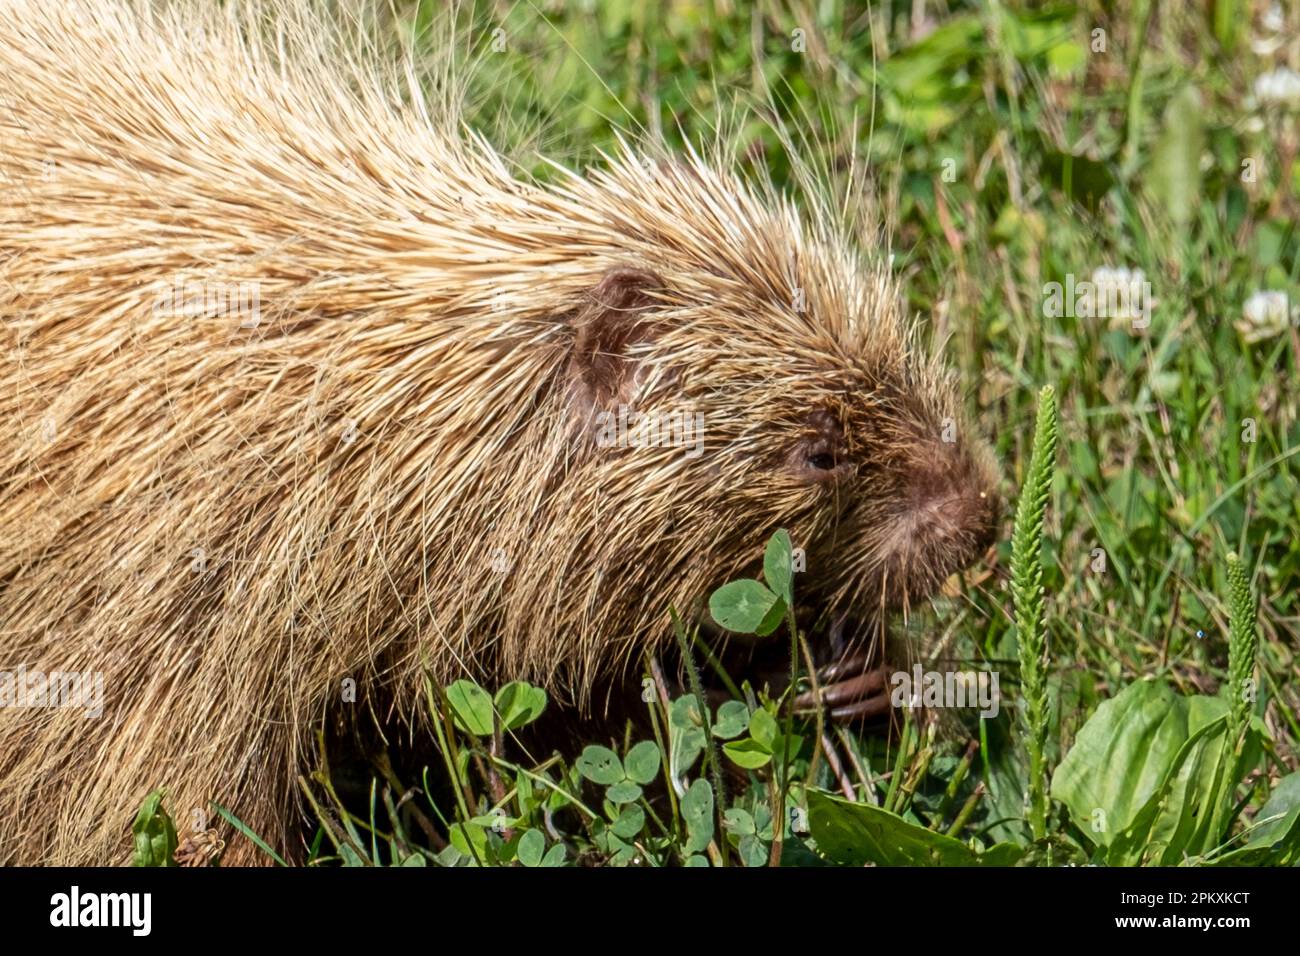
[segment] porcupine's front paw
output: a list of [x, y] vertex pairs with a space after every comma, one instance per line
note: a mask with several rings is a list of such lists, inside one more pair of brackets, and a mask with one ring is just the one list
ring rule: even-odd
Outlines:
[[851, 723], [879, 718], [889, 713], [891, 704], [889, 691], [886, 686], [889, 669], [876, 655], [860, 650], [845, 654], [840, 660], [819, 669], [816, 690], [810, 688], [795, 699], [796, 710], [800, 713], [813, 714], [821, 708], [831, 720], [842, 723]]

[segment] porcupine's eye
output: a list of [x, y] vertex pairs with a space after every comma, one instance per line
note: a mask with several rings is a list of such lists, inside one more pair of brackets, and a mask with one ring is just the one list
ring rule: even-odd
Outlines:
[[844, 463], [845, 452], [842, 428], [834, 414], [826, 409], [817, 409], [806, 416], [802, 433], [790, 457], [791, 464], [806, 478], [816, 481], [830, 479], [839, 473]]

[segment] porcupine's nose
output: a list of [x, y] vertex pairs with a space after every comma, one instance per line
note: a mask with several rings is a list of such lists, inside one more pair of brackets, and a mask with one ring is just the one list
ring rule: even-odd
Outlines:
[[891, 567], [910, 592], [921, 592], [976, 562], [996, 540], [1002, 506], [995, 487], [994, 475], [982, 448], [974, 449], [959, 443], [933, 442], [911, 460], [889, 534]]

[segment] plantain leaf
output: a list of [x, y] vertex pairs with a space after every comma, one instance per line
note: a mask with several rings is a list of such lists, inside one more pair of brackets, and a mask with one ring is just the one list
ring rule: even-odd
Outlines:
[[1282, 778], [1274, 789], [1268, 800], [1255, 817], [1255, 822], [1260, 825], [1254, 834], [1254, 839], [1264, 842], [1273, 842], [1286, 836], [1289, 825], [1286, 819], [1300, 809], [1300, 770]]
[[836, 864], [859, 866], [869, 863], [881, 866], [955, 866], [1012, 865], [1023, 853], [1023, 849], [1009, 844], [998, 844], [984, 854], [977, 853], [961, 841], [911, 823], [896, 815], [873, 805], [853, 802], [821, 791], [809, 789], [807, 793], [809, 827], [819, 852]]
[[1182, 697], [1163, 681], [1141, 681], [1128, 686], [1117, 697], [1101, 704], [1082, 729], [1052, 778], [1051, 795], [1066, 806], [1074, 822], [1089, 838], [1107, 850], [1110, 863], [1136, 863], [1140, 859], [1177, 862], [1184, 852], [1199, 853], [1221, 836], [1210, 832], [1210, 820], [1222, 818], [1215, 810], [1235, 783], [1236, 769], [1228, 727], [1228, 704], [1221, 699], [1202, 696]]
[[1266, 803], [1255, 816], [1253, 829], [1249, 830], [1247, 842], [1242, 846], [1211, 861], [1210, 866], [1294, 866], [1300, 859], [1300, 772], [1294, 772], [1281, 779]]
[[1218, 835], [1210, 832], [1225, 791], [1231, 797], [1231, 791], [1225, 784], [1231, 773], [1233, 757], [1228, 741], [1229, 718], [1225, 715], [1199, 728], [1181, 746], [1167, 777], [1139, 812], [1133, 824], [1118, 836], [1107, 852], [1107, 861], [1115, 865], [1173, 865], [1216, 844]]

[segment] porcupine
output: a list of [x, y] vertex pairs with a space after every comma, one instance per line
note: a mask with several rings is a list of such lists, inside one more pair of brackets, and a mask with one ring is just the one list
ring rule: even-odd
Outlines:
[[[359, 689], [350, 714], [416, 716], [425, 679], [535, 680], [578, 715], [590, 711], [593, 682], [628, 671], [645, 649], [671, 642], [667, 608], [698, 609], [709, 590], [751, 566], [773, 529], [787, 527], [806, 556], [800, 596], [833, 620], [877, 628], [889, 613], [921, 601], [988, 546], [997, 520], [990, 456], [965, 421], [952, 377], [920, 343], [872, 229], [853, 229], [831, 198], [810, 193], [800, 204], [699, 150], [672, 158], [652, 144], [628, 146], [596, 168], [540, 182], [522, 174], [404, 73], [380, 69], [289, 0], [213, 9], [191, 2], [0, 0], [0, 304], [4, 348], [0, 406], [0, 669], [103, 674], [103, 716], [66, 708], [0, 708], [0, 861], [78, 864], [124, 861], [132, 812], [148, 789], [165, 784], [176, 808], [224, 804], [273, 845], [289, 845], [306, 737], [351, 679]], [[705, 452], [601, 442], [599, 429], [622, 409], [702, 415]], [[858, 663], [826, 678], [840, 712], [878, 707], [880, 674]], [[242, 839], [227, 851], [228, 864], [260, 856]]]

